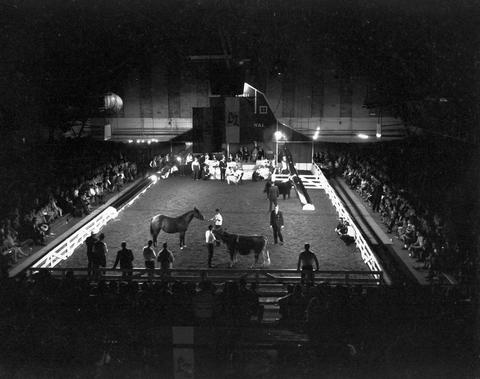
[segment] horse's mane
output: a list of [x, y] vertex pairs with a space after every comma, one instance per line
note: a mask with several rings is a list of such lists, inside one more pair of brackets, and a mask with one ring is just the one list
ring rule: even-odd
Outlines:
[[179, 216], [177, 217], [182, 217], [187, 215], [191, 213], [194, 213], [195, 212], [195, 208], [191, 210], [190, 210]]

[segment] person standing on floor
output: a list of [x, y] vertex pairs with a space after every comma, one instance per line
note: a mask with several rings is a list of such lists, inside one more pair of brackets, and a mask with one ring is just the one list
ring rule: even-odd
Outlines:
[[270, 227], [272, 228], [274, 239], [274, 243], [277, 244], [279, 239], [281, 244], [283, 245], [284, 239], [283, 241], [283, 236], [281, 232], [284, 226], [284, 221], [282, 212], [279, 210], [279, 206], [275, 204], [275, 207], [273, 211], [271, 211], [270, 216]]
[[205, 233], [205, 238], [207, 247], [208, 257], [208, 267], [211, 268], [213, 267], [212, 262], [214, 250], [214, 245], [216, 241], [216, 239], [212, 231], [214, 226], [210, 225], [209, 225], [208, 229]]
[[315, 262], [316, 270], [317, 272], [319, 269], [319, 263], [317, 258], [315, 254], [310, 251], [310, 244], [304, 244], [304, 251], [299, 254], [297, 266], [297, 271], [301, 271], [301, 283], [304, 284], [308, 283], [313, 285], [314, 279], [313, 266]]
[[272, 211], [272, 205], [277, 206], [277, 202], [279, 194], [279, 189], [277, 185], [276, 185], [274, 181], [273, 180], [270, 187], [268, 190], [269, 207], [269, 211]]
[[221, 181], [225, 181], [226, 179], [226, 174], [227, 162], [226, 164], [225, 156], [223, 156], [219, 163], [220, 173], [220, 179]]
[[102, 232], [99, 236], [97, 241], [95, 242], [92, 257], [92, 263], [93, 279], [98, 280], [102, 274], [101, 274], [99, 269], [106, 266], [106, 257], [108, 253], [108, 248], [106, 243], [104, 242], [105, 236]]
[[152, 246], [154, 241], [150, 240], [149, 240], [146, 245], [143, 249], [143, 255], [145, 263], [145, 267], [148, 271], [149, 278], [150, 277], [152, 277], [154, 273], [155, 266], [155, 262], [156, 254]]
[[92, 231], [90, 236], [86, 238], [85, 242], [87, 249], [87, 257], [88, 263], [87, 270], [87, 274], [89, 278], [92, 277], [93, 273], [93, 265], [92, 261], [93, 259], [94, 247], [97, 240], [97, 239], [94, 232]]
[[162, 273], [164, 273], [169, 269], [173, 268], [174, 258], [173, 254], [168, 248], [167, 242], [166, 241], [163, 245], [163, 249], [158, 253], [157, 260], [159, 262]]
[[130, 271], [122, 271], [122, 277], [125, 281], [131, 279], [132, 274], [133, 264], [134, 257], [131, 249], [127, 249], [127, 244], [124, 240], [121, 244], [121, 249], [117, 253], [116, 259], [112, 269], [115, 269], [118, 263], [120, 263], [120, 270], [128, 270]]
[[197, 157], [195, 157], [191, 165], [193, 177], [193, 180], [199, 180], [200, 178], [200, 163]]

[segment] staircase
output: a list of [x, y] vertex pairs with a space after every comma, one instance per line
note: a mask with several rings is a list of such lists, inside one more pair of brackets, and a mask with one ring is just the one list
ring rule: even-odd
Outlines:
[[260, 297], [259, 302], [264, 307], [263, 322], [261, 323], [269, 325], [276, 323], [280, 318], [279, 310], [278, 299], [286, 295], [287, 293], [285, 286], [282, 284], [263, 284], [258, 290]]

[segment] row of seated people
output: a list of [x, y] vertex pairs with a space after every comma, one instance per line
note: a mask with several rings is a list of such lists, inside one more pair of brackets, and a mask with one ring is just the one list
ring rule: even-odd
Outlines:
[[[263, 312], [255, 284], [248, 285], [243, 281], [226, 283], [222, 286], [205, 281], [199, 283], [165, 282], [145, 283], [109, 281], [94, 285], [83, 279], [77, 279], [70, 271], [64, 279], [56, 279], [45, 273], [37, 274], [28, 279], [24, 278], [5, 280], [0, 287], [2, 306], [0, 310], [0, 326], [2, 340], [8, 347], [3, 356], [15, 355], [30, 349], [39, 357], [57, 347], [60, 353], [68, 346], [69, 356], [74, 357], [78, 351], [85, 348], [85, 343], [96, 343], [115, 328], [117, 335], [110, 337], [119, 340], [136, 330], [146, 331], [161, 326], [220, 326], [233, 327], [252, 326], [262, 319]], [[315, 286], [299, 284], [288, 286], [288, 294], [278, 300], [283, 327], [308, 333], [312, 345], [350, 345], [379, 351], [404, 333], [419, 335], [435, 336], [435, 343], [449, 345], [470, 332], [463, 328], [473, 325], [474, 314], [471, 303], [457, 289], [438, 286], [422, 287], [383, 287], [337, 286], [322, 283]], [[138, 348], [145, 340], [137, 340]]]
[[[127, 162], [120, 162], [116, 164], [106, 164], [95, 171], [95, 176], [74, 178], [62, 184], [52, 183], [46, 194], [36, 194], [33, 200], [33, 205], [19, 204], [6, 212], [7, 216], [0, 221], [0, 240], [2, 244], [2, 267], [14, 264], [20, 259], [28, 255], [33, 245], [45, 245], [47, 236], [51, 233], [51, 226], [56, 220], [64, 215], [79, 217], [89, 214], [92, 208], [103, 203], [105, 194], [120, 191], [124, 184], [133, 180], [137, 175], [137, 167], [135, 163]], [[47, 195], [47, 201], [40, 200]]]
[[404, 248], [409, 250], [412, 257], [424, 263], [423, 268], [428, 269], [432, 278], [441, 271], [453, 274], [459, 280], [464, 280], [472, 275], [472, 262], [466, 246], [462, 249], [459, 242], [453, 234], [451, 225], [442, 218], [439, 210], [433, 210], [415, 194], [410, 193], [397, 185], [390, 179], [390, 170], [395, 171], [395, 167], [385, 167], [385, 163], [379, 158], [383, 163], [381, 167], [377, 166], [370, 150], [368, 155], [354, 154], [347, 152], [337, 152], [333, 153], [323, 152], [316, 154], [317, 163], [330, 175], [342, 175], [349, 186], [358, 192], [365, 201], [370, 204], [373, 211], [379, 212], [389, 233], [394, 233], [402, 242]]
[[[101, 308], [102, 318], [109, 317], [124, 311], [168, 325], [252, 325], [262, 320], [263, 308], [260, 304], [255, 283], [247, 284], [244, 280], [227, 282], [222, 285], [217, 285], [207, 280], [197, 283], [176, 281], [172, 283], [146, 281], [140, 284], [137, 282], [99, 281], [96, 285], [83, 279], [74, 278], [73, 272], [68, 272], [64, 279], [55, 278], [43, 271], [32, 279], [19, 282], [11, 280], [2, 287], [1, 292], [7, 292], [5, 304], [14, 308], [18, 304], [25, 305], [45, 301], [50, 310], [67, 308], [87, 317], [93, 310]], [[42, 310], [27, 309], [34, 314]], [[16, 309], [16, 311], [25, 311], [25, 309]]]
[[472, 310], [470, 300], [467, 295], [460, 293], [457, 289], [438, 286], [426, 287], [372, 287], [332, 285], [322, 283], [317, 285], [288, 285], [288, 294], [278, 300], [282, 324], [290, 328], [307, 332], [311, 340], [324, 344], [333, 344], [340, 343], [345, 345], [349, 343], [357, 345], [368, 344], [370, 338], [376, 340], [385, 330], [389, 333], [399, 327], [409, 331], [414, 324], [418, 328], [432, 328], [431, 332], [450, 333], [447, 338], [455, 338], [455, 331], [449, 328], [452, 322], [468, 324]]

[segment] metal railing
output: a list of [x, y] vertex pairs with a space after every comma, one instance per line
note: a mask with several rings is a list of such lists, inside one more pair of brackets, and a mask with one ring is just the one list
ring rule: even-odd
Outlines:
[[[181, 269], [170, 269], [166, 270], [158, 269], [151, 270], [142, 268], [136, 268], [128, 270], [105, 268], [99, 268], [100, 277], [105, 280], [128, 280], [144, 282], [145, 281], [165, 281], [200, 282], [204, 280], [208, 280], [217, 283], [243, 279], [248, 282], [255, 282], [261, 284], [290, 284], [299, 283], [301, 279], [301, 272], [294, 269]], [[314, 272], [315, 280], [316, 283], [323, 282], [331, 284], [356, 285], [358, 284], [375, 286], [384, 284], [383, 275], [382, 271], [328, 271], [320, 270]], [[53, 277], [65, 277], [68, 272], [72, 272], [75, 277], [88, 277], [88, 268], [32, 268], [27, 271], [30, 276], [38, 273], [48, 271]]]

